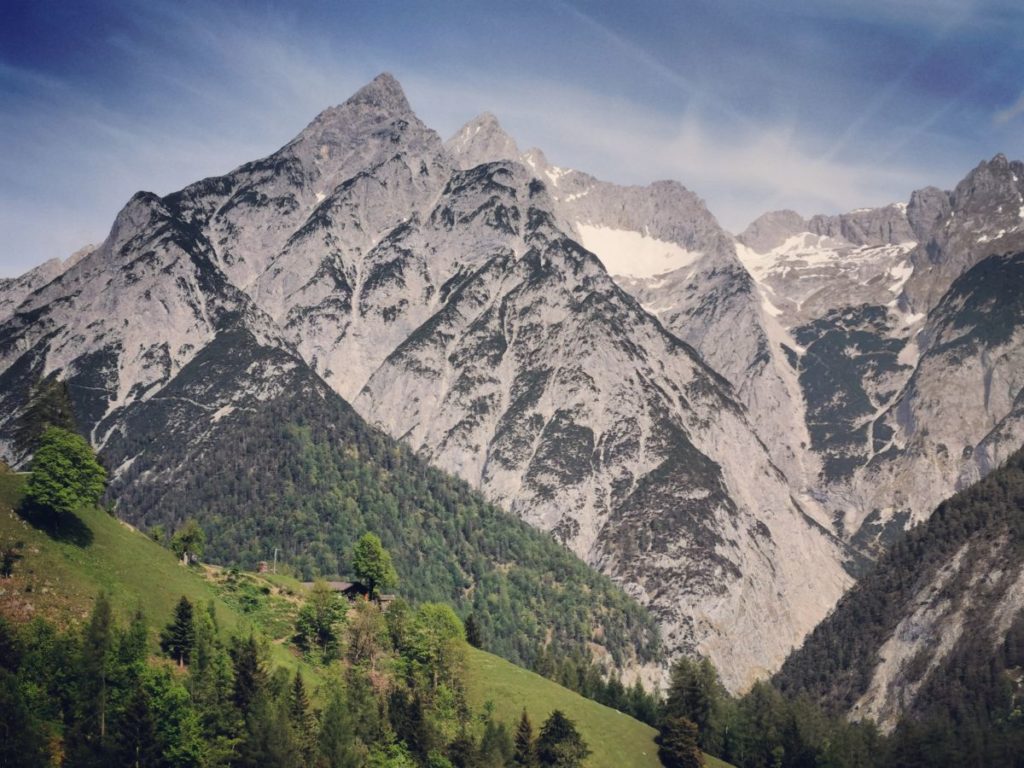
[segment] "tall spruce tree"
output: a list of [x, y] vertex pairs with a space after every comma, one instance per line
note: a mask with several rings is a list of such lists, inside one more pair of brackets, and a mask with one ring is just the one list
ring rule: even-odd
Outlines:
[[660, 743], [658, 755], [663, 765], [667, 768], [701, 768], [704, 764], [703, 755], [698, 745], [698, 728], [693, 722], [684, 717], [676, 716], [670, 716], [665, 718], [660, 730]]
[[106, 594], [101, 592], [97, 598], [82, 636], [78, 666], [78, 683], [75, 689], [76, 699], [71, 731], [68, 741], [71, 761], [75, 764], [86, 766], [109, 764], [107, 728], [110, 702], [110, 680], [114, 659], [114, 636], [111, 605]]
[[254, 636], [250, 634], [247, 639], [236, 639], [230, 651], [234, 674], [234, 686], [233, 699], [236, 707], [243, 717], [248, 713], [257, 695], [264, 689], [267, 679], [266, 669], [261, 658], [259, 646]]
[[318, 738], [318, 753], [321, 765], [328, 765], [334, 768], [356, 768], [363, 764], [365, 749], [360, 748], [356, 738], [353, 723], [340, 681], [331, 686], [327, 705], [323, 713]]
[[542, 726], [537, 742], [537, 757], [539, 765], [555, 768], [579, 768], [585, 759], [591, 752], [572, 721], [560, 710], [555, 709]]
[[480, 625], [475, 613], [470, 613], [465, 622], [465, 631], [466, 641], [472, 646], [476, 648], [483, 648], [483, 643]]
[[514, 750], [513, 759], [515, 764], [524, 768], [534, 768], [537, 764], [536, 747], [532, 724], [525, 707], [521, 715], [514, 738]]
[[317, 727], [316, 717], [308, 697], [301, 672], [296, 672], [288, 699], [288, 714], [295, 736], [295, 741], [301, 756], [301, 762], [303, 766], [313, 766], [316, 757]]
[[193, 607], [190, 601], [183, 594], [176, 607], [174, 617], [161, 634], [161, 647], [168, 655], [178, 663], [179, 668], [189, 664], [195, 643], [195, 629], [193, 611]]

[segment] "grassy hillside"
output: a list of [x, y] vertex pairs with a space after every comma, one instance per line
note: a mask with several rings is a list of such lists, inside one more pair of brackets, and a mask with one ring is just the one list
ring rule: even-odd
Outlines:
[[[291, 634], [301, 586], [292, 578], [214, 569], [184, 569], [172, 554], [137, 531], [98, 509], [88, 509], [54, 527], [39, 520], [26, 521], [16, 512], [26, 477], [0, 473], [0, 549], [19, 543], [20, 558], [15, 564], [13, 578], [0, 581], [0, 613], [22, 621], [38, 614], [62, 626], [85, 619], [99, 590], [107, 591], [118, 614], [125, 619], [140, 605], [154, 628], [169, 621], [176, 603], [182, 594], [198, 604], [214, 600], [221, 628], [228, 633], [256, 629], [272, 640], [270, 645], [275, 663], [292, 667], [300, 666], [310, 680], [320, 677], [290, 652], [283, 641]], [[537, 729], [553, 709], [560, 709], [576, 722], [593, 752], [587, 764], [596, 768], [616, 768], [620, 766], [659, 766], [654, 729], [619, 712], [592, 701], [494, 655], [474, 649], [469, 654], [469, 688], [472, 707], [480, 710], [488, 700], [494, 703], [496, 717], [513, 729], [525, 705]], [[725, 765], [709, 758], [709, 766]]]
[[[264, 611], [249, 617], [237, 607], [233, 590], [218, 585], [216, 577], [204, 578], [201, 571], [183, 568], [173, 554], [141, 533], [97, 508], [86, 508], [56, 524], [42, 519], [23, 519], [17, 512], [27, 476], [0, 473], [0, 550], [20, 543], [12, 577], [0, 583], [0, 613], [16, 620], [26, 620], [38, 615], [62, 627], [86, 619], [97, 594], [105, 590], [119, 619], [126, 620], [140, 606], [147, 618], [155, 644], [156, 632], [169, 621], [182, 594], [196, 604], [215, 603], [219, 627], [226, 634], [244, 633], [256, 628], [273, 638], [273, 633], [265, 631]], [[269, 650], [275, 663], [294, 669], [299, 659], [274, 643]]]
[[[487, 700], [493, 702], [496, 719], [512, 724], [517, 723], [524, 706], [536, 730], [554, 709], [560, 709], [573, 719], [593, 753], [587, 763], [591, 766], [654, 768], [661, 765], [654, 740], [656, 733], [654, 729], [615, 710], [588, 699], [534, 673], [511, 664], [496, 656], [471, 648], [469, 690], [472, 705], [479, 710]], [[709, 768], [725, 768], [727, 764], [707, 755], [706, 763]]]

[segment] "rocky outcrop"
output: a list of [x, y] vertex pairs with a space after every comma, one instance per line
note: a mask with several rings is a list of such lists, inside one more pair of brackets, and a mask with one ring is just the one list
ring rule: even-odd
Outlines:
[[468, 170], [482, 164], [498, 161], [514, 161], [520, 159], [520, 151], [516, 143], [501, 127], [496, 117], [490, 113], [483, 113], [467, 123], [444, 144], [454, 159], [456, 166], [461, 170]]
[[924, 221], [933, 220], [934, 225], [912, 258], [916, 273], [905, 287], [908, 304], [917, 312], [926, 312], [938, 302], [956, 278], [984, 258], [992, 254], [1024, 249], [1024, 164], [1018, 161], [1010, 162], [1004, 155], [997, 155], [989, 161], [982, 162], [963, 179], [949, 196], [948, 209], [940, 196], [933, 191], [919, 195], [923, 209], [920, 216]]
[[18, 277], [0, 279], [0, 323], [10, 317], [18, 306], [31, 294], [40, 289], [93, 251], [96, 246], [88, 245], [76, 251], [65, 260], [51, 259]]

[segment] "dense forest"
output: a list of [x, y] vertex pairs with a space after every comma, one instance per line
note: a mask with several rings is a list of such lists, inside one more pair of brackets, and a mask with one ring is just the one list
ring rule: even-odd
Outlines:
[[891, 737], [894, 765], [1019, 765], [1024, 757], [1024, 611], [1007, 614], [1002, 627], [994, 619], [999, 605], [1014, 606], [1013, 590], [1024, 569], [1024, 451], [1019, 451], [987, 477], [942, 503], [925, 523], [918, 525], [881, 557], [875, 567], [839, 603], [831, 615], [812, 632], [800, 650], [791, 655], [776, 677], [778, 688], [789, 696], [806, 696], [834, 715], [847, 714], [867, 690], [884, 644], [922, 598], [937, 606], [944, 601], [961, 611], [963, 630], [945, 655], [935, 651], [941, 638], [921, 638], [919, 655], [899, 671], [901, 685], [917, 694], [908, 698], [904, 712]]
[[282, 396], [252, 410], [240, 409], [215, 423], [197, 456], [195, 444], [168, 433], [166, 418], [147, 410], [132, 427], [132, 444], [114, 438], [102, 454], [112, 466], [137, 456], [113, 481], [107, 496], [121, 516], [147, 529], [160, 525], [170, 532], [194, 517], [205, 531], [207, 560], [251, 569], [275, 553], [301, 576], [350, 576], [353, 543], [367, 530], [377, 533], [391, 554], [409, 600], [452, 603], [464, 618], [472, 612], [487, 649], [519, 664], [540, 667], [544, 648], [560, 658], [586, 651], [591, 642], [607, 648], [613, 665], [656, 660], [660, 651], [656, 626], [650, 614], [609, 580], [566, 551], [553, 538], [488, 503], [466, 483], [433, 468], [402, 445], [369, 426], [340, 398], [325, 390], [314, 395]]
[[0, 766], [268, 766], [294, 768], [365, 766], [377, 768], [502, 768], [506, 766], [580, 766], [589, 749], [570, 718], [556, 709], [536, 730], [524, 711], [519, 723], [496, 722], [490, 710], [474, 711], [468, 706], [465, 687], [466, 644], [461, 623], [449, 606], [425, 603], [415, 610], [397, 600], [385, 612], [373, 601], [361, 600], [350, 606], [329, 590], [313, 590], [303, 629], [318, 628], [317, 639], [306, 637], [307, 655], [321, 681], [314, 690], [299, 671], [293, 674], [269, 662], [266, 645], [253, 634], [222, 640], [213, 606], [194, 606], [183, 596], [172, 620], [160, 633], [161, 657], [151, 655], [152, 637], [144, 616], [137, 612], [126, 626], [115, 622], [108, 599], [101, 595], [82, 629], [60, 630], [40, 619], [16, 627], [0, 617]]
[[[997, 653], [998, 662], [981, 661], [981, 653], [969, 660], [960, 655], [946, 663], [942, 676], [932, 678], [923, 693], [928, 705], [902, 719], [892, 733], [885, 734], [870, 720], [853, 720], [827, 712], [807, 693], [782, 692], [773, 682], [761, 681], [742, 697], [731, 697], [720, 684], [711, 664], [682, 659], [674, 665], [667, 697], [658, 711], [662, 762], [671, 768], [693, 765], [693, 745], [740, 768], [932, 768], [962, 766], [1017, 768], [1024, 766], [1024, 723], [1019, 692], [1020, 665], [1007, 676], [1006, 655], [1013, 644], [1018, 654], [1024, 647], [1024, 626], [1019, 621]], [[977, 638], [974, 651], [991, 650], [990, 638]]]

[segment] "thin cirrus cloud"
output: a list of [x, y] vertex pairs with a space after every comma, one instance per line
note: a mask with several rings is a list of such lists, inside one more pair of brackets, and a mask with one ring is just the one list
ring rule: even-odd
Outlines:
[[1016, 101], [1004, 109], [997, 110], [993, 116], [993, 121], [998, 125], [1005, 125], [1024, 115], [1024, 93], [1022, 93]]
[[1019, 157], [1024, 109], [1019, 72], [1024, 71], [1024, 50], [1012, 33], [1023, 17], [1014, 4], [995, 0], [807, 3], [785, 0], [775, 3], [652, 2], [631, 11], [619, 2], [543, 2], [532, 0], [494, 9], [456, 2], [335, 5], [310, 0], [296, 4], [116, 3], [85, 1], [15, 18], [0, 35], [0, 125], [8, 150], [0, 157], [0, 275], [10, 275], [103, 238], [118, 209], [138, 188], [167, 193], [203, 176], [217, 174], [278, 149], [325, 106], [339, 102], [380, 71], [395, 72], [420, 117], [446, 137], [477, 112], [493, 111], [522, 147], [540, 146], [552, 162], [626, 184], [675, 177], [702, 196], [726, 227], [736, 232], [763, 211], [787, 206], [809, 215], [905, 199], [918, 185], [950, 186], [979, 160], [998, 151]]

